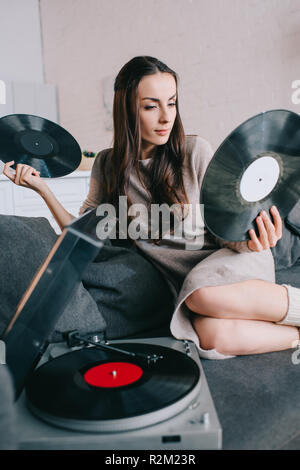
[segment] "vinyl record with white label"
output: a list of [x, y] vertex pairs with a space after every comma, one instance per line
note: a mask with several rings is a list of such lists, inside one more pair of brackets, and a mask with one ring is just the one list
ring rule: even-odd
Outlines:
[[241, 241], [249, 239], [248, 230], [257, 229], [255, 221], [261, 210], [265, 210], [268, 214], [272, 205], [277, 206], [282, 219], [288, 214], [298, 201], [300, 197], [300, 116], [293, 112], [285, 110], [271, 110], [257, 115], [244, 122], [227, 137], [216, 151], [206, 171], [201, 190], [200, 203], [204, 205], [204, 221], [210, 232], [221, 239], [229, 241]]

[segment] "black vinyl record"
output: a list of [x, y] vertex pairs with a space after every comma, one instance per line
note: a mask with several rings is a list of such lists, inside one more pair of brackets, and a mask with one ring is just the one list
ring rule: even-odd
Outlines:
[[80, 163], [82, 156], [80, 146], [71, 134], [59, 125], [53, 122], [38, 116], [23, 114], [12, 114], [0, 118], [0, 139], [1, 143], [0, 158], [4, 163], [15, 160], [14, 169], [18, 163], [25, 164], [31, 166], [40, 172], [41, 177], [51, 178], [64, 176], [76, 170]]
[[[27, 398], [31, 410], [41, 417], [52, 417], [52, 422], [61, 426], [63, 420], [63, 427], [71, 427], [66, 421], [82, 422], [97, 421], [101, 423], [100, 430], [105, 429], [105, 422], [114, 422], [119, 420], [128, 421], [133, 428], [140, 427], [135, 422], [131, 423], [130, 419], [141, 417], [143, 426], [147, 425], [147, 415], [171, 406], [190, 392], [200, 380], [200, 370], [195, 361], [179, 351], [157, 345], [141, 343], [118, 343], [113, 345], [128, 351], [150, 354], [163, 355], [162, 359], [149, 366], [142, 359], [125, 356], [117, 352], [104, 351], [94, 348], [86, 348], [65, 354], [50, 361], [38, 368], [30, 379], [26, 389]], [[100, 371], [95, 380], [101, 382], [94, 384], [92, 375], [99, 367]], [[112, 367], [108, 375], [105, 371], [106, 367]], [[114, 386], [113, 383], [116, 379], [121, 381]]]
[[201, 190], [200, 203], [204, 205], [203, 209], [205, 225], [215, 236], [228, 241], [242, 241], [250, 238], [248, 232], [251, 228], [256, 229], [255, 219], [263, 209], [268, 213], [271, 206], [276, 205], [283, 219], [288, 214], [298, 201], [300, 196], [300, 116], [290, 111], [284, 110], [271, 110], [257, 115], [249, 119], [238, 127], [224, 140], [215, 153], [206, 171]]

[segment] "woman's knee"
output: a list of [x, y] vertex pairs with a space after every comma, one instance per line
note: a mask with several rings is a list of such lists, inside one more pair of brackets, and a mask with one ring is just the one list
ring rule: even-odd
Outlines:
[[234, 340], [237, 333], [237, 325], [236, 320], [205, 317], [195, 317], [192, 322], [200, 342], [201, 348], [207, 350], [214, 349], [222, 354], [229, 355], [234, 354]]
[[207, 315], [213, 312], [215, 312], [214, 316], [217, 316], [217, 306], [216, 287], [203, 287], [196, 290], [188, 296], [185, 302], [186, 306], [192, 311], [203, 315]]

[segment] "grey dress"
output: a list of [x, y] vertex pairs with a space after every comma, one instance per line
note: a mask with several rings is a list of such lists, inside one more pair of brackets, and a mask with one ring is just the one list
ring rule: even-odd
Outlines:
[[[223, 242], [212, 236], [204, 225], [199, 209], [200, 189], [207, 166], [213, 155], [211, 147], [207, 141], [195, 135], [186, 137], [186, 159], [184, 163], [183, 174], [184, 185], [190, 203], [188, 214], [178, 232], [173, 235], [167, 233], [158, 245], [147, 239], [138, 239], [136, 243], [141, 253], [155, 265], [163, 275], [173, 293], [174, 299], [174, 312], [171, 323], [171, 333], [178, 339], [192, 339], [198, 347], [201, 356], [207, 358], [222, 359], [227, 357], [214, 350], [209, 351], [202, 349], [197, 336], [190, 321], [190, 313], [184, 302], [187, 297], [198, 288], [209, 286], [225, 285], [249, 279], [258, 279], [275, 282], [275, 269], [273, 257], [270, 249], [262, 252], [253, 252], [248, 249], [246, 242]], [[93, 166], [89, 193], [81, 208], [81, 213], [88, 208], [94, 208], [103, 202], [101, 192], [101, 158], [111, 150], [107, 149], [99, 153]], [[134, 170], [131, 175], [129, 193], [132, 203], [147, 206], [149, 199], [148, 193]], [[140, 173], [147, 173], [150, 159], [140, 160]], [[148, 219], [139, 217], [141, 227], [144, 223], [145, 233], [148, 225]]]

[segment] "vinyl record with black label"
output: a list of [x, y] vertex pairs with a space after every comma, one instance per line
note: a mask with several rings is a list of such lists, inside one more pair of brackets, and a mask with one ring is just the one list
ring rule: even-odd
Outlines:
[[23, 114], [12, 114], [0, 118], [0, 139], [1, 143], [0, 154], [0, 158], [4, 163], [15, 160], [14, 169], [18, 163], [25, 164], [31, 166], [40, 172], [40, 177], [51, 178], [64, 176], [76, 170], [80, 163], [82, 156], [80, 146], [71, 134], [59, 125], [53, 122], [38, 116]]
[[72, 429], [91, 431], [117, 431], [135, 429], [159, 422], [185, 409], [199, 392], [200, 382], [200, 370], [195, 361], [181, 352], [157, 345], [141, 343], [118, 343], [113, 345], [128, 351], [164, 356], [151, 366], [138, 358], [129, 359], [121, 353], [104, 351], [94, 348], [86, 348], [63, 355], [44, 364], [35, 371], [26, 388], [27, 399], [30, 409], [41, 418], [56, 425]]
[[244, 122], [227, 137], [216, 151], [206, 171], [201, 190], [200, 203], [204, 205], [203, 209], [205, 225], [215, 236], [228, 241], [241, 241], [249, 239], [248, 231], [252, 228], [257, 229], [255, 219], [263, 209], [268, 213], [272, 205], [277, 206], [282, 219], [288, 214], [298, 201], [300, 197], [300, 116], [290, 111], [284, 110], [271, 110], [257, 115]]

